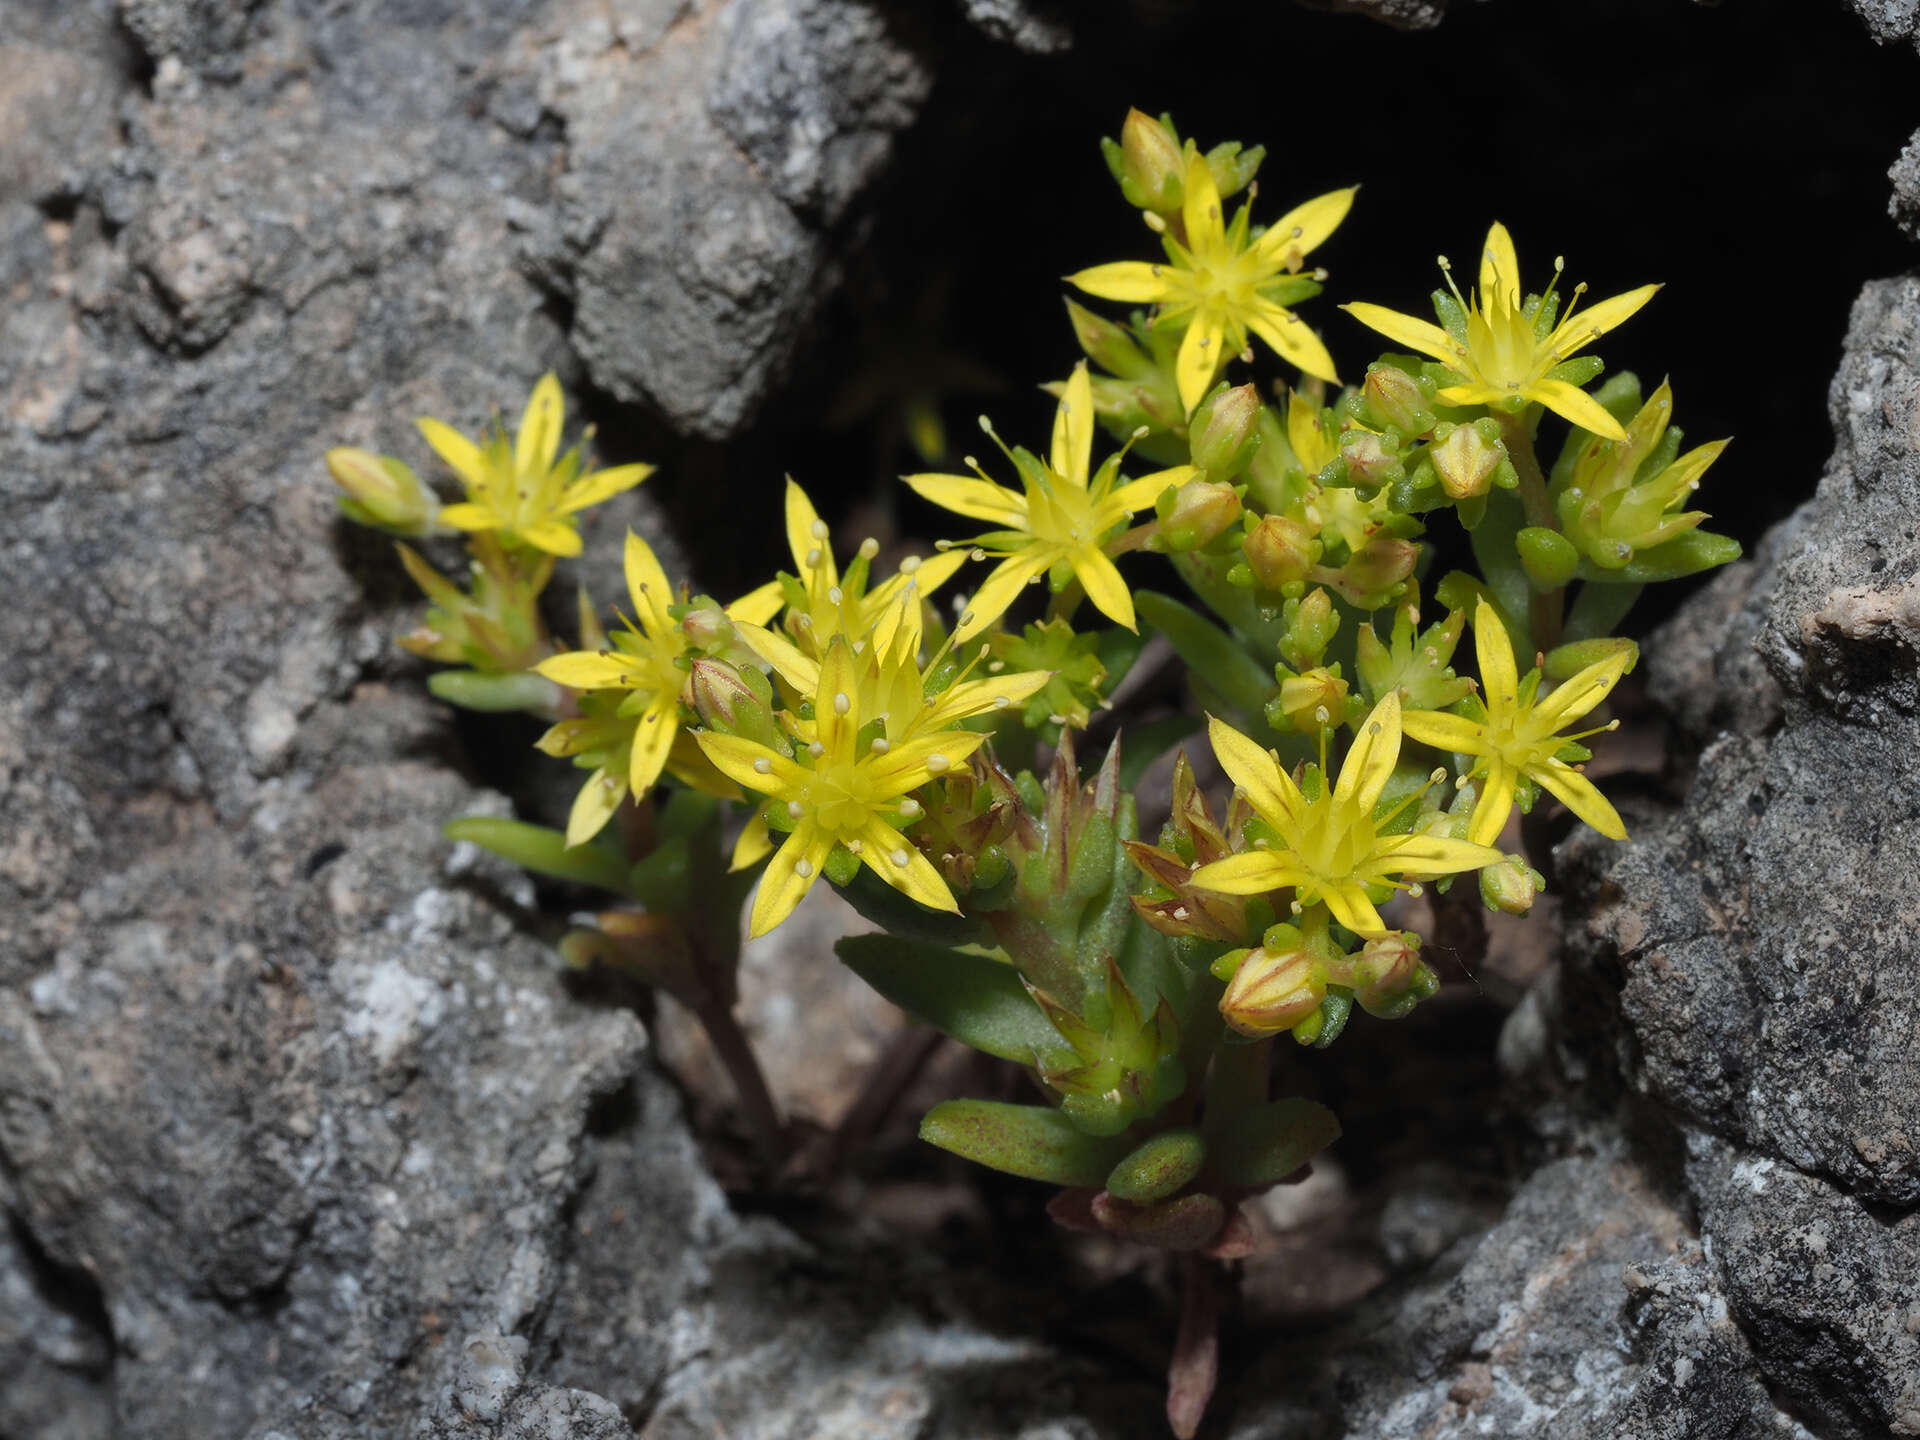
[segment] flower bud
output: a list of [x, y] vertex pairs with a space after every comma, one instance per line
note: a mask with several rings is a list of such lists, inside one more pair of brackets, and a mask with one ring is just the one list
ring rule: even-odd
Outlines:
[[1443, 434], [1436, 430], [1436, 439], [1427, 452], [1446, 494], [1455, 501], [1486, 495], [1496, 482], [1496, 473], [1503, 464], [1511, 468], [1494, 422], [1487, 421], [1483, 430], [1481, 422], [1454, 426]]
[[1249, 384], [1237, 387], [1217, 389], [1201, 401], [1188, 424], [1193, 462], [1205, 469], [1213, 480], [1231, 480], [1247, 465], [1259, 443], [1258, 426], [1262, 405], [1256, 386]]
[[1164, 492], [1156, 508], [1158, 524], [1156, 549], [1174, 552], [1192, 551], [1211, 542], [1235, 524], [1242, 514], [1241, 502], [1233, 487], [1225, 483], [1197, 479], [1186, 482], [1170, 495]]
[[1069, 317], [1079, 344], [1086, 355], [1110, 375], [1131, 379], [1152, 373], [1154, 367], [1151, 357], [1142, 351], [1126, 327], [1098, 315], [1068, 299]]
[[1324, 667], [1315, 667], [1281, 680], [1279, 696], [1267, 706], [1267, 720], [1277, 729], [1289, 729], [1309, 734], [1340, 724], [1346, 715], [1348, 686], [1345, 680]]
[[1286, 516], [1269, 514], [1261, 517], [1247, 532], [1242, 547], [1255, 583], [1263, 588], [1273, 589], [1304, 580], [1318, 559], [1320, 547], [1313, 531], [1305, 525]]
[[1327, 591], [1317, 586], [1297, 601], [1289, 604], [1285, 610], [1286, 631], [1279, 644], [1282, 657], [1294, 668], [1303, 671], [1320, 664], [1328, 645], [1339, 628], [1340, 618]]
[[1392, 484], [1405, 477], [1405, 469], [1401, 456], [1386, 443], [1385, 437], [1373, 431], [1356, 427], [1343, 432], [1340, 438], [1340, 455], [1345, 464], [1348, 480], [1353, 488], [1371, 492]]
[[1386, 596], [1412, 574], [1418, 560], [1419, 548], [1416, 543], [1385, 533], [1377, 533], [1340, 568], [1340, 589], [1357, 602]]
[[1350, 977], [1356, 1001], [1370, 1014], [1384, 1018], [1399, 1018], [1438, 989], [1438, 979], [1419, 956], [1419, 938], [1411, 932], [1391, 932], [1367, 941], [1359, 953], [1350, 957]]
[[702, 724], [722, 734], [737, 735], [778, 749], [778, 731], [772, 716], [772, 690], [765, 676], [751, 666], [739, 668], [708, 658], [693, 659], [683, 698], [699, 717]]
[[1392, 427], [1406, 437], [1416, 437], [1433, 428], [1436, 422], [1429, 404], [1437, 388], [1432, 381], [1417, 377], [1392, 365], [1377, 362], [1369, 367], [1363, 387], [1363, 400], [1378, 427]]
[[1185, 162], [1181, 147], [1163, 123], [1136, 109], [1130, 110], [1123, 124], [1119, 150], [1119, 167], [1116, 173], [1128, 202], [1141, 208], [1167, 214], [1177, 210], [1183, 202]]
[[1544, 877], [1527, 865], [1520, 855], [1508, 854], [1500, 863], [1483, 867], [1478, 874], [1481, 897], [1489, 909], [1512, 915], [1523, 915], [1529, 912], [1544, 884]]
[[396, 458], [379, 456], [358, 448], [340, 447], [328, 451], [325, 458], [331, 476], [348, 495], [341, 503], [350, 518], [408, 535], [421, 535], [430, 528], [440, 506], [409, 467]]
[[1289, 1030], [1319, 1010], [1327, 985], [1324, 966], [1303, 950], [1274, 951], [1261, 947], [1248, 952], [1234, 973], [1218, 1006], [1227, 1024], [1240, 1034], [1260, 1039]]

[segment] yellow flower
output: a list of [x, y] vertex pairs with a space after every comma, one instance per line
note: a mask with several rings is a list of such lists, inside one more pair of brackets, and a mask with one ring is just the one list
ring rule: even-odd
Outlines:
[[1609, 569], [1622, 568], [1638, 551], [1651, 548], [1701, 525], [1708, 517], [1707, 512], [1681, 509], [1728, 442], [1720, 440], [1696, 447], [1649, 474], [1643, 474], [1656, 450], [1672, 456], [1678, 445], [1662, 450], [1672, 413], [1672, 394], [1665, 380], [1626, 425], [1624, 441], [1588, 438], [1576, 453], [1564, 484], [1556, 486], [1556, 503], [1566, 533], [1594, 563]]
[[[568, 822], [567, 845], [581, 845], [600, 830], [626, 795], [643, 796], [669, 767], [680, 726], [678, 698], [686, 677], [681, 661], [687, 648], [683, 632], [668, 612], [676, 598], [652, 550], [630, 531], [626, 539], [625, 572], [636, 619], [611, 637], [611, 648], [570, 652], [551, 657], [534, 668], [546, 678], [597, 697], [600, 692], [624, 692], [609, 715], [605, 704], [583, 704], [584, 716], [559, 722], [537, 743], [550, 754], [563, 755], [610, 751], [613, 756], [599, 765], [578, 794]], [[617, 762], [619, 736], [608, 725], [632, 723], [623, 766]], [[699, 788], [715, 789], [682, 764], [674, 765], [676, 772]], [[683, 745], [681, 761], [698, 761]]]
[[806, 653], [818, 661], [834, 636], [844, 634], [860, 639], [869, 635], [903, 596], [927, 597], [947, 582], [967, 559], [964, 551], [905, 559], [896, 573], [869, 590], [869, 567], [879, 548], [877, 541], [866, 539], [843, 575], [833, 557], [830, 532], [801, 486], [789, 478], [785, 496], [785, 525], [797, 574], [770, 581], [728, 606], [729, 619], [764, 627], [786, 606], [786, 626]]
[[503, 537], [554, 555], [573, 556], [582, 550], [575, 514], [642, 482], [655, 468], [645, 464], [630, 464], [582, 474], [579, 447], [559, 456], [565, 402], [556, 376], [549, 372], [536, 384], [510, 450], [504, 430], [494, 425], [479, 445], [438, 420], [423, 418], [416, 422], [424, 438], [464, 483], [469, 500], [439, 509], [438, 520], [465, 532], [500, 531]]
[[1592, 341], [1632, 317], [1661, 286], [1646, 285], [1575, 312], [1583, 286], [1577, 286], [1564, 314], [1559, 313], [1554, 285], [1531, 306], [1523, 304], [1516, 254], [1508, 230], [1497, 221], [1490, 229], [1481, 257], [1478, 288], [1465, 306], [1464, 325], [1455, 332], [1381, 306], [1357, 301], [1341, 307], [1361, 322], [1394, 341], [1440, 362], [1460, 378], [1437, 392], [1436, 401], [1449, 406], [1489, 405], [1513, 411], [1536, 402], [1592, 433], [1617, 441], [1626, 438], [1623, 429], [1594, 398], [1555, 371]]
[[1200, 867], [1191, 877], [1192, 885], [1226, 894], [1253, 895], [1291, 886], [1301, 907], [1323, 902], [1341, 925], [1360, 936], [1382, 936], [1388, 929], [1375, 908], [1375, 897], [1396, 886], [1395, 877], [1418, 880], [1471, 870], [1499, 861], [1501, 853], [1485, 845], [1425, 834], [1379, 835], [1374, 809], [1395, 766], [1401, 746], [1401, 710], [1397, 694], [1388, 694], [1365, 719], [1331, 789], [1320, 774], [1310, 771], [1311, 800], [1267, 751], [1225, 723], [1210, 718], [1210, 738], [1217, 758], [1260, 818], [1279, 836], [1279, 846], [1247, 851]]
[[1560, 757], [1561, 750], [1595, 731], [1569, 736], [1557, 732], [1601, 704], [1625, 672], [1633, 653], [1625, 649], [1580, 670], [1543, 700], [1536, 700], [1539, 672], [1530, 672], [1525, 684], [1519, 676], [1509, 637], [1493, 606], [1481, 599], [1473, 620], [1483, 697], [1462, 702], [1476, 714], [1410, 711], [1403, 718], [1404, 733], [1420, 742], [1460, 754], [1478, 757], [1471, 774], [1485, 777], [1468, 835], [1475, 843], [1490, 844], [1504, 827], [1523, 777], [1559, 798], [1575, 815], [1612, 840], [1626, 839], [1624, 824], [1613, 806], [1578, 769]]
[[1301, 204], [1255, 238], [1249, 239], [1250, 204], [1242, 206], [1229, 227], [1224, 223], [1221, 197], [1205, 159], [1196, 155], [1187, 164], [1183, 205], [1184, 245], [1170, 235], [1162, 238], [1171, 263], [1119, 262], [1096, 266], [1067, 277], [1068, 282], [1097, 297], [1123, 302], [1159, 304], [1156, 323], [1186, 321], [1188, 325], [1176, 362], [1176, 377], [1183, 406], [1191, 413], [1227, 359], [1247, 348], [1249, 330], [1304, 373], [1338, 384], [1333, 363], [1323, 344], [1286, 304], [1318, 293], [1317, 278], [1297, 277], [1306, 255], [1327, 239], [1347, 215], [1357, 187], [1330, 192]]
[[922, 807], [909, 793], [964, 761], [988, 736], [962, 729], [927, 733], [899, 745], [880, 745], [862, 733], [871, 717], [863, 712], [857, 659], [844, 636], [827, 646], [814, 692], [815, 739], [794, 758], [742, 737], [700, 731], [695, 738], [718, 771], [780, 806], [792, 829], [762, 874], [751, 914], [751, 934], [762, 935], [785, 919], [815, 882], [836, 846], [850, 853], [889, 885], [929, 908], [957, 913], [958, 907], [945, 881], [898, 827], [920, 816]]
[[1076, 367], [1058, 403], [1048, 464], [1021, 447], [1006, 451], [1022, 477], [1024, 495], [994, 484], [980, 471], [976, 477], [922, 473], [903, 478], [917, 493], [948, 510], [1002, 526], [970, 542], [1000, 558], [1000, 563], [979, 588], [954, 634], [957, 641], [972, 637], [1005, 612], [1026, 584], [1049, 572], [1056, 592], [1077, 578], [1095, 607], [1128, 630], [1137, 628], [1130, 590], [1101, 546], [1170, 485], [1179, 485], [1199, 473], [1193, 465], [1176, 466], [1130, 482], [1118, 482], [1123, 451], [1109, 458], [1091, 479], [1089, 473], [1095, 414], [1086, 363]]

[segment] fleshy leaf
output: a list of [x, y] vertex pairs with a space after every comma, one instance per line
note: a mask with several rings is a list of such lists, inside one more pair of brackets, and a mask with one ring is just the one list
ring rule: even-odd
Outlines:
[[1011, 965], [977, 955], [875, 933], [841, 939], [834, 948], [841, 961], [886, 999], [971, 1048], [1017, 1063], [1031, 1063], [1035, 1051], [1059, 1045], [1059, 1038]]
[[611, 851], [589, 843], [569, 849], [561, 831], [509, 819], [494, 817], [468, 817], [448, 822], [442, 832], [450, 839], [470, 842], [540, 875], [599, 887], [615, 893], [626, 893], [627, 864]]
[[1340, 1126], [1331, 1109], [1300, 1097], [1270, 1101], [1240, 1114], [1216, 1135], [1212, 1158], [1218, 1174], [1227, 1184], [1252, 1188], [1274, 1184], [1286, 1178], [1341, 1135]]
[[1129, 1148], [1124, 1141], [1084, 1134], [1059, 1112], [1049, 1108], [970, 1099], [941, 1102], [921, 1120], [920, 1138], [961, 1157], [1016, 1176], [1067, 1186], [1099, 1186]]

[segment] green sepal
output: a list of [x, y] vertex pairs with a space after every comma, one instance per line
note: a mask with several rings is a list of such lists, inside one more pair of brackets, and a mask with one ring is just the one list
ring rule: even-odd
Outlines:
[[1531, 653], [1531, 637], [1527, 627], [1531, 590], [1529, 579], [1517, 552], [1517, 538], [1523, 523], [1522, 505], [1515, 497], [1501, 490], [1486, 495], [1487, 515], [1470, 534], [1472, 548], [1483, 578], [1508, 623], [1516, 654]]
[[611, 850], [591, 842], [569, 849], [563, 832], [511, 819], [492, 817], [467, 817], [448, 822], [441, 832], [452, 840], [470, 842], [528, 870], [548, 877], [595, 886], [619, 894], [627, 893], [628, 864]]
[[1085, 1134], [1054, 1109], [962, 1098], [943, 1102], [928, 1112], [920, 1124], [920, 1138], [948, 1152], [1005, 1173], [1067, 1187], [1099, 1187], [1128, 1148], [1124, 1142]]
[[1236, 1116], [1215, 1131], [1212, 1161], [1216, 1173], [1226, 1184], [1251, 1189], [1275, 1184], [1293, 1173], [1341, 1136], [1341, 1128], [1332, 1111], [1316, 1102], [1296, 1097], [1265, 1102]]
[[438, 699], [465, 709], [489, 713], [524, 712], [551, 719], [558, 714], [563, 687], [531, 671], [492, 673], [469, 669], [437, 671], [427, 678], [428, 690]]
[[1580, 578], [1591, 583], [1615, 585], [1638, 585], [1679, 578], [1730, 563], [1743, 554], [1740, 542], [1730, 537], [1696, 529], [1637, 553], [1625, 565], [1615, 569], [1605, 569], [1583, 559], [1578, 572]]
[[1268, 701], [1277, 694], [1277, 687], [1269, 672], [1227, 633], [1186, 605], [1166, 595], [1143, 590], [1135, 594], [1136, 607], [1141, 619], [1165, 636], [1183, 661], [1227, 702], [1251, 718], [1261, 716]]
[[1515, 537], [1516, 553], [1530, 583], [1535, 590], [1544, 593], [1562, 588], [1572, 579], [1580, 563], [1580, 552], [1565, 536], [1548, 527], [1529, 526], [1518, 531]]
[[1297, 1043], [1319, 1049], [1328, 1049], [1343, 1032], [1349, 1020], [1353, 1006], [1352, 992], [1340, 986], [1330, 986], [1318, 1010], [1292, 1028], [1291, 1034]]
[[1192, 1129], [1168, 1130], [1146, 1141], [1118, 1163], [1106, 1178], [1105, 1189], [1116, 1198], [1136, 1204], [1149, 1204], [1175, 1194], [1193, 1180], [1205, 1163], [1206, 1149], [1201, 1133]]
[[1030, 1064], [1036, 1050], [1059, 1045], [1059, 1038], [1011, 965], [972, 953], [877, 934], [842, 938], [834, 950], [844, 964], [887, 1000], [971, 1048], [1020, 1064]]
[[843, 847], [837, 845], [830, 851], [823, 864], [823, 872], [829, 881], [840, 888], [852, 883], [862, 866], [858, 857]]

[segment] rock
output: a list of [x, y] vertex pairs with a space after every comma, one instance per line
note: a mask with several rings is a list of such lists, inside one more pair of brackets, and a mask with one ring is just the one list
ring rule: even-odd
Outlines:
[[1771, 1377], [1823, 1434], [1842, 1438], [1920, 1435], [1920, 1299], [1912, 1280], [1920, 1271], [1920, 1213], [1894, 1217], [1874, 1212], [1838, 1187], [1763, 1154], [1743, 1151], [1708, 1136], [1693, 1136], [1689, 1147], [1688, 1178], [1699, 1200], [1701, 1229], [1711, 1246], [1712, 1267], [1734, 1315]]

